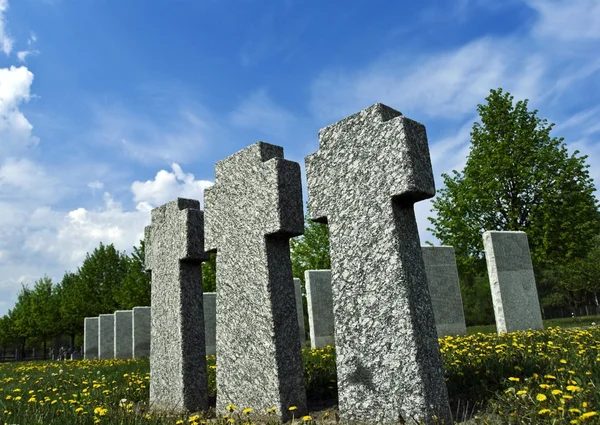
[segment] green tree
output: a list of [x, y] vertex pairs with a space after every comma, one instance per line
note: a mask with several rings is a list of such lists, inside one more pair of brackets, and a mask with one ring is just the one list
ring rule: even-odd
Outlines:
[[35, 335], [35, 328], [34, 317], [32, 313], [32, 290], [25, 285], [22, 285], [22, 288], [18, 295], [15, 305], [11, 311], [10, 309], [8, 314], [14, 326], [14, 335], [19, 341], [21, 346], [21, 350], [24, 350], [28, 339]]
[[150, 273], [146, 271], [144, 266], [145, 254], [145, 242], [141, 239], [139, 247], [134, 246], [132, 255], [128, 259], [128, 268], [127, 273], [121, 285], [116, 294], [116, 299], [121, 309], [131, 309], [137, 306], [150, 306], [151, 294], [151, 284]]
[[442, 243], [455, 247], [461, 275], [482, 276], [484, 272], [482, 233], [487, 230], [502, 230], [525, 231], [528, 236], [534, 264], [539, 279], [544, 269], [563, 266], [574, 259], [584, 257], [591, 247], [591, 241], [600, 231], [600, 215], [585, 157], [577, 151], [570, 155], [563, 139], [549, 136], [554, 125], [537, 116], [537, 110], [528, 111], [528, 100], [513, 102], [513, 96], [499, 89], [491, 90], [486, 103], [477, 106], [481, 122], [475, 122], [472, 128], [470, 153], [462, 173], [454, 170], [451, 175], [443, 174], [444, 186], [433, 201], [434, 218], [430, 218], [433, 228], [429, 229]]
[[91, 317], [97, 315], [98, 308], [93, 301], [95, 294], [93, 290], [84, 286], [77, 273], [66, 272], [56, 289], [57, 303], [59, 307], [60, 319], [60, 329], [61, 333], [69, 335], [71, 342], [71, 346], [75, 346], [75, 337], [83, 332], [84, 321], [85, 317]]
[[304, 283], [304, 272], [307, 270], [330, 269], [331, 265], [330, 260], [329, 248], [328, 227], [324, 224], [314, 222], [306, 216], [304, 234], [296, 238], [290, 240], [291, 257], [293, 276], [301, 279]]
[[44, 276], [35, 283], [31, 293], [31, 308], [33, 331], [33, 337], [42, 340], [44, 360], [46, 357], [47, 340], [57, 335], [60, 331], [60, 313], [58, 299], [52, 280], [48, 277]]
[[[81, 286], [81, 290], [88, 296], [87, 303], [89, 307], [87, 316], [95, 316], [104, 313], [111, 313], [119, 309], [118, 294], [121, 288], [123, 282], [129, 270], [129, 257], [124, 253], [117, 251], [113, 244], [107, 245], [100, 243], [100, 246], [94, 250], [93, 254], [87, 254], [86, 258], [77, 273]], [[83, 327], [83, 317], [81, 323]]]
[[211, 253], [208, 261], [202, 263], [202, 284], [204, 292], [216, 292], [216, 253]]

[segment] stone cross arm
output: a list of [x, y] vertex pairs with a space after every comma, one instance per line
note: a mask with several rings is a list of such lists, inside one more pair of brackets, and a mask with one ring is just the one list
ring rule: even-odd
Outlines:
[[244, 229], [241, 233], [255, 240], [251, 235], [279, 235], [290, 237], [302, 234], [303, 228], [301, 181], [299, 163], [283, 159], [283, 151], [281, 147], [262, 142], [258, 142], [217, 163], [215, 167], [215, 185], [205, 190], [205, 241], [207, 250], [213, 251], [225, 245], [224, 235], [229, 234], [227, 228]]
[[[309, 194], [309, 208], [312, 220], [325, 221], [328, 215], [341, 213], [345, 209], [360, 209], [361, 198], [370, 203], [374, 201], [380, 205], [393, 199], [405, 204], [411, 204], [434, 196], [435, 190], [434, 181], [425, 127], [421, 124], [405, 117], [399, 112], [385, 105], [378, 103], [337, 123], [324, 128], [319, 132], [320, 150], [306, 157], [306, 169]], [[355, 203], [351, 205], [342, 201], [344, 199], [353, 199]]]
[[152, 210], [152, 225], [145, 227], [145, 270], [153, 270], [159, 256], [163, 256], [176, 261], [183, 261], [193, 263], [200, 263], [209, 259], [209, 255], [204, 250], [204, 242], [203, 227], [204, 217], [198, 200], [179, 198]]

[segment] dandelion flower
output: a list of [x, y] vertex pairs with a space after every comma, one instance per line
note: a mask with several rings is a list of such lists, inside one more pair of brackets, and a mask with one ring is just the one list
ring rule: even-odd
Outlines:
[[536, 396], [536, 400], [541, 402], [546, 400], [547, 398], [547, 396], [543, 394], [542, 395], [541, 393]]
[[307, 422], [312, 421], [312, 417], [308, 415], [302, 417], [302, 421]]
[[288, 409], [289, 411], [293, 411], [297, 410], [297, 406], [290, 406]]

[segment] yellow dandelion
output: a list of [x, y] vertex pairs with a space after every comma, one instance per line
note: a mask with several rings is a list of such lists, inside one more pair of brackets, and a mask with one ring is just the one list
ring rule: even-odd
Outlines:
[[508, 379], [509, 381], [518, 382], [520, 381], [520, 378], [516, 377], [509, 377]]
[[541, 393], [536, 396], [536, 400], [541, 402], [546, 400], [547, 398], [547, 396], [543, 394], [542, 395]]
[[253, 409], [251, 408], [245, 408], [243, 411], [244, 414], [248, 414], [253, 412]]
[[293, 411], [297, 410], [297, 406], [290, 406], [288, 409], [289, 411]]
[[519, 390], [516, 394], [519, 396], [527, 394], [527, 390]]
[[563, 394], [562, 393], [562, 391], [558, 389], [553, 389], [555, 390], [552, 390], [551, 394], [556, 396], [557, 395]]
[[590, 411], [592, 412], [588, 412], [581, 415], [580, 418], [582, 420], [584, 420], [598, 415], [598, 413], [594, 411]]
[[232, 404], [228, 404], [230, 405], [226, 406], [226, 410], [230, 412], [232, 412], [237, 409], [237, 406], [236, 406]]
[[546, 409], [542, 409], [538, 411], [538, 414], [541, 415], [549, 414], [552, 412], [549, 409], [545, 408]]
[[308, 422], [312, 421], [312, 417], [308, 415], [302, 417], [302, 421], [307, 422]]

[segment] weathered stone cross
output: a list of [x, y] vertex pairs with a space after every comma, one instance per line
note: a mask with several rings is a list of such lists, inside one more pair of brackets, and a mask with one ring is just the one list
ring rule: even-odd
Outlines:
[[425, 127], [383, 104], [376, 104], [320, 131], [320, 150], [306, 158], [306, 166], [311, 219], [329, 224], [331, 264], [340, 415], [343, 420], [371, 423], [397, 423], [400, 418], [406, 421], [431, 423], [434, 415], [450, 424], [451, 418], [432, 309], [413, 206], [415, 202], [434, 196], [435, 191]]

